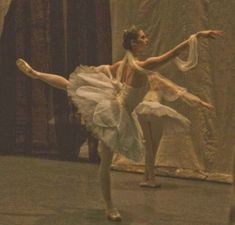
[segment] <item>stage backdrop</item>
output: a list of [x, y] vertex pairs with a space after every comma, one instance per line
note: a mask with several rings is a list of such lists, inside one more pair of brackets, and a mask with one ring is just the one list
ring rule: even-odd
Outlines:
[[[235, 17], [233, 12], [235, 11], [235, 2], [230, 0], [222, 0], [218, 1], [212, 0], [130, 0], [126, 1], [114, 0], [110, 0], [111, 4], [113, 54], [113, 61], [120, 60], [124, 52], [121, 46], [122, 34], [123, 30], [133, 25], [143, 29], [149, 37], [151, 43], [144, 56], [160, 55], [187, 38], [192, 34], [201, 30], [216, 29], [220, 29], [224, 31], [224, 37], [215, 40], [199, 39], [199, 62], [197, 67], [188, 72], [184, 73], [180, 72], [172, 62], [158, 68], [160, 72], [180, 85], [184, 86], [191, 92], [206, 101], [210, 102], [215, 106], [215, 110], [211, 112], [201, 108], [191, 108], [179, 101], [170, 105], [172, 106], [191, 120], [191, 130], [190, 137], [192, 141], [190, 152], [195, 152], [200, 163], [201, 167], [200, 175], [193, 170], [185, 170], [187, 162], [187, 157], [190, 162], [190, 155], [183, 157], [178, 157], [182, 152], [186, 152], [188, 147], [186, 141], [175, 140], [175, 137], [167, 137], [163, 135], [159, 148], [166, 148], [161, 150], [165, 155], [161, 155], [161, 159], [157, 160], [159, 168], [157, 166], [157, 172], [161, 174], [167, 174], [175, 176], [192, 177], [197, 177], [202, 179], [231, 182], [232, 149], [235, 141], [235, 41]], [[119, 168], [125, 169], [136, 168], [121, 165], [121, 163]], [[180, 167], [176, 170], [171, 170], [177, 163]], [[171, 151], [171, 155], [167, 154]]]

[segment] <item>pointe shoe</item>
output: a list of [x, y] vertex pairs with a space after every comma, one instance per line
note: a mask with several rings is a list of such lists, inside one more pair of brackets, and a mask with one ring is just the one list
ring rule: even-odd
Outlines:
[[34, 79], [36, 79], [36, 77], [34, 73], [34, 70], [32, 68], [27, 62], [20, 58], [19, 57], [16, 61], [16, 64], [20, 71], [21, 71], [25, 74]]
[[121, 216], [119, 212], [116, 208], [111, 208], [113, 209], [107, 209], [106, 211], [106, 215], [107, 219], [113, 221], [117, 221], [117, 222], [121, 221]]
[[161, 186], [161, 184], [154, 181], [143, 181], [145, 182], [141, 182], [140, 185], [139, 183], [140, 187], [155, 188], [160, 188]]

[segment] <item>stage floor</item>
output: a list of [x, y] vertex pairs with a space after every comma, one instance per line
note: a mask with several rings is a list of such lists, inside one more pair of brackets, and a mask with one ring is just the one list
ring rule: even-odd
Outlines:
[[122, 222], [113, 222], [107, 221], [104, 215], [103, 202], [101, 197], [98, 176], [98, 165], [78, 162], [68, 162], [21, 157], [9, 156], [0, 156], [0, 167], [1, 172], [0, 181], [0, 225], [107, 225], [111, 224], [132, 225], [226, 225], [228, 219], [231, 185], [219, 183], [208, 182], [196, 180], [187, 180], [172, 178], [158, 177], [158, 181], [162, 183], [161, 189], [148, 189], [138, 187], [143, 175], [112, 171], [112, 176], [113, 198], [122, 215]]

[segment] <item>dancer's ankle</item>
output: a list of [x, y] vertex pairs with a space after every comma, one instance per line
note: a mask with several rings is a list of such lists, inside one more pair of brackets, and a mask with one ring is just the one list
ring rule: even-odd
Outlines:
[[37, 71], [31, 68], [32, 70], [31, 69], [31, 74], [36, 78], [34, 79], [38, 79], [40, 76], [40, 72]]
[[113, 203], [112, 202], [108, 202], [107, 204], [106, 202], [106, 210], [109, 210], [114, 208]]

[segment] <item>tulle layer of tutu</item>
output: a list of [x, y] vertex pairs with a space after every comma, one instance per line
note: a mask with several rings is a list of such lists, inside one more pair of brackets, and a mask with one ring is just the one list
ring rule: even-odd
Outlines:
[[134, 114], [127, 111], [118, 97], [122, 87], [121, 83], [113, 82], [113, 80], [106, 76], [104, 73], [100, 72], [94, 67], [80, 66], [71, 74], [69, 79], [68, 94], [77, 108], [88, 130], [89, 130], [100, 140], [114, 152], [120, 153], [132, 160], [139, 161], [143, 159], [144, 148], [141, 129], [140, 128], [137, 119]]
[[182, 130], [182, 128], [187, 129], [189, 129], [190, 125], [190, 121], [185, 117], [173, 109], [156, 101], [144, 101], [138, 105], [135, 110], [137, 114], [138, 115], [143, 117], [141, 118], [145, 118], [146, 121], [152, 121], [157, 118], [162, 118], [164, 121], [164, 118], [169, 118], [173, 120], [178, 123], [179, 129], [180, 130]]

